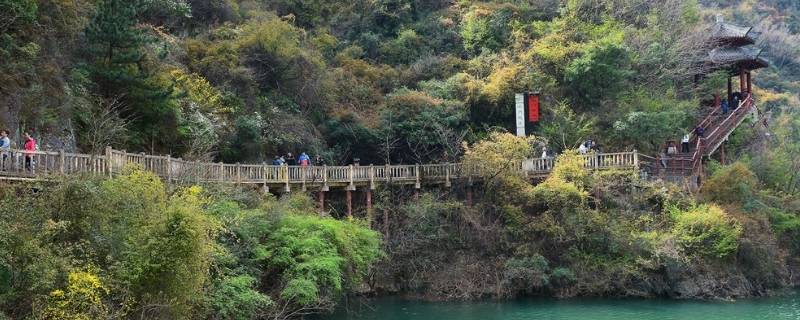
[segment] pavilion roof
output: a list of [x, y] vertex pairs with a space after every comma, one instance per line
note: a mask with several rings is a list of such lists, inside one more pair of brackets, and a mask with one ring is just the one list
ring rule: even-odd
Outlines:
[[759, 33], [753, 31], [751, 27], [741, 27], [719, 21], [711, 28], [710, 41], [717, 45], [738, 46], [742, 46], [754, 44], [757, 37], [758, 37]]
[[762, 49], [749, 46], [743, 47], [724, 47], [712, 49], [709, 53], [706, 59], [706, 63], [712, 65], [712, 68], [718, 70], [728, 68], [733, 72], [738, 72], [738, 69], [745, 68], [743, 69], [752, 70], [767, 67], [768, 63], [765, 59], [761, 57]]

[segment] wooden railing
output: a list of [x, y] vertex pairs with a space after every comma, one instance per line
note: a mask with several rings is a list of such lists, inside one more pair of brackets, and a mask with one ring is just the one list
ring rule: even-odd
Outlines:
[[[460, 163], [414, 165], [348, 166], [277, 166], [262, 164], [233, 164], [190, 161], [164, 156], [131, 153], [107, 148], [104, 155], [93, 155], [46, 151], [31, 151], [11, 150], [0, 174], [0, 178], [45, 179], [58, 175], [81, 174], [108, 176], [121, 173], [128, 166], [134, 165], [153, 173], [170, 183], [225, 183], [279, 185], [368, 185], [373, 186], [377, 183], [394, 182], [420, 185], [426, 182], [443, 182], [449, 184], [451, 180], [476, 177], [486, 169], [497, 167], [501, 164], [481, 164], [482, 168], [473, 166], [468, 167]], [[582, 155], [584, 167], [588, 169], [634, 168], [638, 167], [639, 154], [635, 151], [619, 153], [594, 153]], [[554, 157], [532, 159], [508, 164], [510, 169], [516, 170], [523, 174], [544, 175], [551, 171], [555, 162]]]

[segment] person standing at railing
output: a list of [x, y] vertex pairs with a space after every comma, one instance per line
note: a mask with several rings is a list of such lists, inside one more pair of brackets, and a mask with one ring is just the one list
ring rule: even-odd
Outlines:
[[35, 139], [27, 132], [24, 133], [25, 142], [24, 146], [25, 160], [25, 167], [29, 172], [34, 172], [35, 161], [34, 160], [34, 154], [37, 148], [37, 143]]
[[318, 166], [325, 166], [326, 164], [324, 159], [318, 154], [316, 156], [315, 154], [315, 159], [313, 163], [313, 165]]
[[727, 99], [723, 99], [721, 103], [721, 107], [722, 111], [723, 114], [727, 114], [729, 110], [729, 106], [728, 101]]
[[690, 147], [689, 143], [690, 139], [690, 135], [688, 133], [683, 136], [681, 143], [682, 148], [681, 152], [684, 153], [689, 153], [690, 151]]
[[293, 153], [287, 153], [286, 157], [285, 158], [285, 164], [291, 166], [296, 166], [297, 164], [297, 162], [295, 158], [292, 154]]
[[731, 104], [733, 105], [729, 106], [734, 110], [736, 110], [738, 107], [742, 99], [742, 95], [739, 91], [732, 93], [731, 97], [732, 101]]
[[10, 160], [10, 152], [11, 142], [9, 136], [9, 130], [0, 130], [0, 170], [6, 171], [7, 167], [7, 164]]
[[310, 157], [304, 152], [302, 152], [298, 159], [299, 165], [305, 167], [309, 166], [310, 164]]
[[271, 164], [274, 166], [280, 166], [284, 163], [283, 162], [280, 156], [276, 155], [272, 161]]
[[585, 155], [588, 151], [588, 149], [585, 142], [584, 142], [579, 146], [578, 150], [581, 155]]

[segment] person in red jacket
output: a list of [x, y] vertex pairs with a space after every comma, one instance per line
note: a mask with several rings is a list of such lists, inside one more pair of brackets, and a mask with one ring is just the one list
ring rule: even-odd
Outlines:
[[34, 159], [34, 153], [37, 148], [37, 143], [35, 139], [26, 131], [24, 134], [25, 144], [24, 142], [25, 164], [25, 168], [31, 172], [33, 172], [34, 162], [33, 157]]

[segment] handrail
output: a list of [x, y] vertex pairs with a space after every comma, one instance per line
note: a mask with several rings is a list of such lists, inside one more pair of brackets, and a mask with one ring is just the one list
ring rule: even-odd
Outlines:
[[[133, 164], [153, 173], [169, 182], [259, 184], [318, 184], [316, 185], [367, 183], [383, 182], [420, 183], [420, 180], [445, 180], [448, 184], [451, 179], [467, 178], [476, 176], [485, 169], [480, 166], [466, 166], [461, 163], [427, 164], [419, 165], [355, 166], [278, 166], [263, 164], [232, 164], [189, 161], [178, 158], [126, 152], [107, 148], [104, 155], [95, 155], [48, 151], [36, 151], [12, 150], [8, 153], [10, 157], [4, 165], [5, 172], [0, 171], [0, 177], [45, 178], [53, 175], [80, 174], [101, 175], [106, 176], [121, 173], [126, 165]], [[638, 167], [638, 152], [594, 153], [582, 155], [584, 168], [591, 170]], [[509, 163], [508, 169], [517, 171], [523, 174], [545, 174], [551, 171], [555, 163], [555, 157], [529, 159], [519, 162]]]

